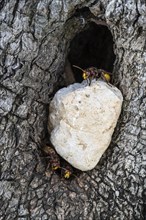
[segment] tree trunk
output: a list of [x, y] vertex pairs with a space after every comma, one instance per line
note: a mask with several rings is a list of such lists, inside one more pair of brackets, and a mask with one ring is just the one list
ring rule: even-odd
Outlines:
[[[21, 0], [0, 1], [1, 12], [0, 16], [1, 22], [0, 63], [0, 91], [1, 95], [0, 108], [1, 119], [0, 128], [1, 133], [0, 140], [0, 163], [1, 174], [0, 183], [0, 219], [38, 219], [94, 220], [133, 220], [144, 219], [145, 205], [144, 196], [145, 198], [144, 183], [145, 174], [144, 165], [145, 155], [144, 148], [146, 144], [146, 48], [145, 40], [146, 26], [146, 1], [136, 1], [128, 0], [124, 2], [115, 0], [110, 1], [76, 0], [53, 0]], [[70, 180], [65, 180], [51, 171], [45, 176], [46, 159], [42, 158], [41, 149], [45, 140], [49, 140], [47, 129], [48, 105], [54, 93], [65, 84], [63, 73], [66, 58], [69, 53], [69, 48], [74, 37], [81, 31], [88, 31], [91, 22], [93, 26], [103, 25], [111, 32], [114, 43], [115, 63], [108, 68], [113, 70], [113, 82], [123, 93], [124, 101], [121, 115], [110, 146], [94, 170], [85, 172]], [[103, 59], [106, 55], [105, 65], [109, 60], [111, 50], [107, 40], [106, 48], [101, 48]], [[75, 61], [70, 54], [69, 57], [71, 64]], [[77, 46], [76, 51], [81, 54], [81, 50]], [[95, 49], [92, 43], [91, 49]]]

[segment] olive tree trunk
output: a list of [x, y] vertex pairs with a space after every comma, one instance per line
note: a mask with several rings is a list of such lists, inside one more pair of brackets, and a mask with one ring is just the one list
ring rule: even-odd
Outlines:
[[[140, 220], [144, 219], [145, 205], [145, 192], [144, 185], [146, 156], [145, 152], [146, 138], [146, 46], [145, 42], [146, 34], [146, 4], [144, 0], [139, 1], [129, 0], [125, 1], [109, 0], [96, 1], [92, 0], [20, 0], [0, 0], [0, 7], [1, 34], [0, 47], [0, 128], [0, 219], [26, 219], [73, 220]], [[42, 158], [41, 150], [44, 140], [48, 138], [47, 130], [48, 106], [53, 95], [62, 85], [63, 80], [62, 75], [71, 40], [80, 31], [84, 29], [90, 17], [83, 11], [89, 10], [96, 21], [103, 20], [113, 35], [115, 59], [113, 72], [113, 81], [123, 93], [124, 101], [121, 115], [109, 148], [105, 153], [96, 168], [91, 171], [82, 173], [76, 178], [65, 180], [51, 171], [45, 174], [46, 159]]]

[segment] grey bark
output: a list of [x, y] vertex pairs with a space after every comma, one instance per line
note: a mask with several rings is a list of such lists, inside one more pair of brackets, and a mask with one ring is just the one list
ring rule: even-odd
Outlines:
[[[52, 220], [59, 219], [70, 219], [121, 220], [144, 220], [145, 193], [144, 182], [146, 173], [144, 165], [146, 161], [145, 155], [146, 135], [146, 46], [145, 42], [146, 30], [146, 4], [144, 0], [132, 1], [134, 0], [120, 1], [114, 0], [110, 1], [76, 0], [72, 1], [68, 0], [57, 1], [47, 0], [14, 0], [0, 2], [1, 13], [0, 18], [1, 22], [0, 59], [0, 92], [1, 96], [0, 107], [0, 156], [0, 174], [0, 219], [48, 219]], [[104, 20], [112, 33], [115, 44], [116, 59], [113, 72], [114, 76], [114, 82], [122, 91], [124, 98], [122, 113], [110, 146], [95, 169], [89, 172], [82, 172], [78, 178], [67, 181], [54, 173], [45, 174], [45, 163], [40, 151], [44, 139], [47, 135], [47, 127], [48, 105], [53, 94], [61, 84], [60, 78], [62, 74], [70, 42], [77, 33], [84, 28], [87, 21], [80, 15], [75, 15], [76, 10], [84, 7], [89, 7], [96, 18]]]

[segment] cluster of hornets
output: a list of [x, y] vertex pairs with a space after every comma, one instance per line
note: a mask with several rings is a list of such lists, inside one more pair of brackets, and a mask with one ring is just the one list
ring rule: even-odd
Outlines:
[[[72, 176], [76, 176], [73, 172], [73, 167], [69, 164], [67, 162], [63, 162], [63, 166], [61, 166], [60, 158], [56, 151], [51, 146], [47, 145], [45, 146], [44, 146], [42, 150], [46, 155], [48, 159], [49, 157], [49, 163], [47, 168], [47, 170], [49, 166], [53, 172], [60, 171], [62, 177], [66, 178], [64, 179], [68, 179]], [[92, 67], [85, 69], [83, 69], [75, 65], [72, 66], [79, 69], [82, 71], [82, 77], [83, 79], [88, 81], [89, 85], [90, 85], [92, 80], [95, 79], [101, 79], [107, 83], [109, 84], [111, 77], [111, 73], [108, 72], [102, 69], [97, 69], [96, 67]]]

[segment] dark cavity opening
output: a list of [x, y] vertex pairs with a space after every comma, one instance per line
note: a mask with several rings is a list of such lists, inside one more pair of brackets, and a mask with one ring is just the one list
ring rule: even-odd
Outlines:
[[[107, 26], [99, 25], [98, 25], [93, 22], [91, 22], [86, 30], [83, 31], [76, 35], [72, 41], [70, 45], [70, 50], [68, 56], [68, 60], [70, 61], [71, 65], [76, 65], [84, 69], [88, 68], [93, 66], [98, 68], [99, 69], [103, 69], [109, 72], [112, 72], [115, 59], [115, 55], [113, 49], [113, 44], [114, 44], [112, 35], [110, 31]], [[83, 79], [82, 78], [82, 71], [75, 68], [75, 67], [71, 67], [74, 73], [75, 80], [80, 83]]]

